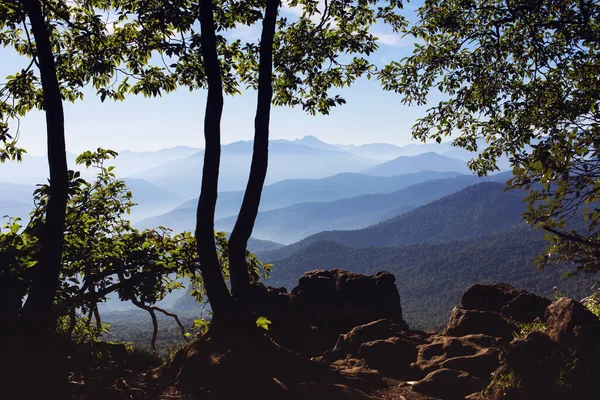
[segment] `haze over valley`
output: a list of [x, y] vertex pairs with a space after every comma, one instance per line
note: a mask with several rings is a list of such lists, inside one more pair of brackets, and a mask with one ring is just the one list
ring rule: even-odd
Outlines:
[[[542, 234], [520, 222], [524, 206], [520, 191], [504, 192], [504, 183], [513, 176], [506, 170], [507, 160], [502, 160], [503, 171], [482, 178], [472, 175], [466, 165], [472, 154], [444, 143], [397, 146], [383, 142], [357, 146], [329, 144], [311, 135], [295, 140], [272, 140], [269, 149], [269, 170], [249, 248], [263, 261], [275, 264], [267, 284], [292, 288], [307, 270], [339, 268], [367, 274], [387, 269], [395, 274], [408, 321], [423, 329], [439, 326], [465, 289], [474, 282], [506, 281], [548, 296], [561, 271], [542, 275], [533, 268], [533, 259], [543, 247]], [[203, 156], [202, 148], [176, 147], [152, 152], [121, 151], [112, 164], [117, 177], [124, 179], [136, 204], [129, 217], [137, 229], [163, 226], [178, 232], [194, 230]], [[215, 228], [228, 233], [232, 230], [242, 201], [252, 153], [252, 141], [242, 141], [223, 145]], [[32, 207], [31, 194], [44, 179], [45, 157], [25, 156], [22, 163], [0, 163], [0, 214], [26, 219]], [[198, 306], [187, 300], [186, 290], [178, 290], [160, 303], [164, 307], [181, 310]], [[132, 308], [130, 304], [111, 298], [101, 308], [103, 313]], [[564, 286], [565, 292], [579, 293], [586, 284], [572, 281]], [[91, 179], [96, 171], [82, 169], [82, 176]], [[69, 153], [69, 166], [74, 169], [76, 155]]]

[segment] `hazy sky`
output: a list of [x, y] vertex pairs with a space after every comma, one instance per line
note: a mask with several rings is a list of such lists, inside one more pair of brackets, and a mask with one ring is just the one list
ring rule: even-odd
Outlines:
[[[66, 129], [68, 150], [75, 153], [100, 146], [117, 150], [129, 149], [139, 151], [154, 150], [181, 145], [203, 147], [202, 125], [206, 94], [203, 90], [190, 93], [186, 88], [156, 99], [131, 96], [120, 104], [109, 101], [101, 103], [92, 90], [88, 91], [84, 100], [65, 106]], [[272, 139], [292, 139], [314, 134], [328, 143], [355, 144], [384, 142], [402, 145], [411, 142], [410, 129], [416, 119], [424, 113], [425, 108], [409, 107], [401, 105], [399, 95], [383, 92], [376, 80], [364, 80], [359, 81], [351, 88], [339, 92], [347, 101], [346, 105], [333, 109], [329, 116], [309, 116], [300, 109], [274, 108], [272, 114], [271, 135]], [[226, 143], [252, 138], [256, 96], [256, 92], [248, 91], [238, 96], [226, 98], [222, 126], [222, 141]], [[26, 148], [30, 154], [45, 154], [45, 123], [43, 113], [33, 111], [20, 121], [20, 145]], [[380, 27], [374, 27], [372, 32], [380, 38], [380, 49], [372, 57], [382, 65], [391, 60], [399, 60], [412, 52], [413, 45], [411, 41]], [[27, 65], [27, 61], [8, 49], [0, 48], [0, 76], [11, 75]], [[241, 38], [258, 38], [260, 33], [257, 29], [244, 28], [234, 34]], [[413, 2], [405, 11], [411, 16], [415, 8]], [[291, 15], [296, 11], [285, 8], [283, 12]]]

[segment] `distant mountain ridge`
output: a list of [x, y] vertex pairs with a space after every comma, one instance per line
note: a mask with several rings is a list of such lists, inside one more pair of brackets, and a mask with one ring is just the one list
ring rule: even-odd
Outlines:
[[[453, 172], [441, 172], [423, 171], [418, 173], [391, 177], [376, 177], [353, 173], [345, 173], [319, 179], [294, 179], [286, 180], [265, 186], [261, 199], [260, 211], [268, 211], [304, 202], [322, 202], [339, 200], [354, 197], [362, 194], [389, 193], [419, 183], [430, 180], [444, 178], [453, 178], [461, 174]], [[162, 215], [158, 215], [140, 223], [139, 227], [148, 227], [170, 223], [174, 230], [189, 230], [193, 228], [198, 199], [194, 198], [181, 204], [174, 209]], [[221, 192], [218, 196], [216, 215], [216, 219], [237, 215], [240, 208], [244, 193], [242, 190], [235, 192]]]
[[[345, 152], [327, 150], [296, 144], [281, 142], [271, 142], [269, 149], [269, 168], [267, 176], [267, 183], [272, 183], [286, 179], [297, 178], [321, 178], [343, 172], [358, 172], [375, 165], [377, 161]], [[141, 178], [188, 198], [195, 197], [199, 193], [203, 160], [203, 151], [188, 157], [172, 161], [159, 167], [152, 168], [132, 176]], [[221, 158], [219, 184], [219, 190], [224, 191], [243, 190], [247, 182], [252, 154], [252, 142], [236, 142], [221, 147]]]
[[470, 173], [464, 160], [455, 159], [438, 154], [434, 152], [428, 152], [412, 156], [401, 156], [363, 171], [364, 174], [378, 176], [393, 176], [399, 171], [404, 171], [404, 173], [411, 173], [424, 170], [439, 171], [451, 171], [465, 173]]
[[522, 202], [523, 192], [519, 191], [504, 192], [504, 184], [493, 182], [483, 182], [465, 188], [459, 191], [408, 212], [366, 228], [354, 230], [324, 231], [310, 236], [298, 242], [274, 251], [261, 254], [265, 259], [272, 260], [286, 257], [315, 242], [322, 241], [332, 241], [355, 248], [376, 247], [393, 247], [424, 243], [432, 243], [472, 238], [511, 228], [520, 224], [520, 215], [526, 209]]
[[[377, 177], [348, 173], [320, 179], [291, 179], [275, 183], [264, 188], [261, 200], [261, 208], [255, 228], [255, 235], [264, 239], [287, 242], [295, 240], [316, 232], [322, 227], [338, 223], [337, 228], [354, 228], [363, 227], [411, 209], [427, 200], [435, 199], [436, 195], [424, 196], [412, 203], [398, 204], [393, 196], [380, 196], [368, 197], [367, 195], [388, 193], [407, 188], [412, 185], [440, 178], [452, 179], [461, 175], [455, 172], [441, 172], [423, 171], [418, 173], [391, 177]], [[198, 199], [193, 199], [184, 203], [168, 213], [149, 218], [139, 223], [138, 227], [148, 227], [167, 224], [177, 231], [193, 229]], [[231, 230], [245, 193], [241, 192], [221, 192], [217, 200], [217, 229], [227, 231]], [[284, 231], [279, 231], [270, 224], [264, 225], [270, 217], [275, 215]], [[284, 227], [285, 219], [293, 225]], [[471, 176], [471, 183], [477, 178]], [[309, 231], [305, 229], [308, 225]]]
[[[487, 178], [480, 178], [473, 176], [459, 176], [451, 178], [425, 181], [390, 193], [367, 194], [329, 202], [321, 202], [301, 203], [269, 211], [260, 212], [257, 217], [253, 232], [256, 237], [286, 243], [294, 242], [321, 231], [356, 229], [364, 228], [404, 213], [437, 199], [458, 191], [466, 187], [493, 177]], [[235, 216], [215, 221], [216, 229], [228, 231], [232, 229], [236, 220]]]

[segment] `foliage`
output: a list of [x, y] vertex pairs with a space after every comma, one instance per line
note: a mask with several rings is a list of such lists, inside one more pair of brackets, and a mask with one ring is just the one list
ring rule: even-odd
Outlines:
[[103, 335], [107, 334], [110, 329], [110, 324], [104, 322], [99, 326], [91, 326], [90, 322], [84, 316], [76, 315], [74, 321], [70, 316], [64, 315], [58, 318], [57, 323], [56, 331], [58, 335], [68, 337], [76, 344], [90, 343], [100, 341]]
[[516, 321], [511, 321], [519, 330], [513, 333], [515, 339], [521, 339], [526, 337], [529, 333], [534, 332], [545, 332], [546, 325], [540, 318], [536, 318], [535, 320], [529, 323], [525, 323]]
[[585, 306], [595, 315], [599, 318], [600, 318], [600, 297], [597, 292], [592, 294], [592, 295], [582, 299], [581, 303]]
[[[115, 151], [100, 149], [94, 152], [86, 151], [77, 158], [77, 163], [98, 170], [95, 182], [88, 182], [81, 178], [79, 172], [70, 172], [70, 196], [67, 208], [65, 237], [60, 288], [57, 294], [55, 307], [59, 315], [58, 331], [69, 335], [76, 340], [92, 340], [102, 335], [106, 327], [101, 321], [97, 308], [108, 296], [116, 294], [122, 300], [130, 300], [142, 308], [152, 306], [174, 290], [183, 288], [182, 279], [188, 280], [194, 288], [192, 292], [197, 301], [202, 302], [205, 298], [202, 278], [198, 272], [196, 243], [193, 235], [188, 232], [173, 235], [169, 229], [164, 227], [142, 230], [134, 229], [126, 218], [133, 206], [132, 195], [123, 181], [116, 179], [113, 166], [104, 166], [105, 161], [117, 155]], [[36, 265], [39, 251], [37, 233], [44, 225], [45, 211], [48, 201], [48, 185], [41, 185], [34, 193], [35, 208], [32, 212], [29, 224], [23, 228], [17, 219], [11, 219], [0, 233], [1, 265], [0, 282], [20, 282], [19, 301], [25, 296], [30, 282], [30, 269]], [[247, 261], [254, 280], [267, 276], [271, 269], [271, 265], [261, 263], [252, 253], [247, 253]], [[215, 233], [224, 276], [228, 277], [227, 241], [225, 233]], [[89, 328], [93, 316], [96, 321], [96, 328]], [[151, 311], [163, 312], [159, 308], [153, 307]]]
[[496, 163], [503, 154], [510, 155], [515, 177], [510, 182], [511, 187], [528, 189], [528, 208], [523, 217], [530, 225], [547, 229], [549, 244], [546, 255], [537, 259], [539, 267], [556, 262], [571, 261], [575, 263], [575, 271], [596, 271], [600, 269], [599, 211], [597, 204], [600, 194], [600, 166], [598, 150], [600, 143], [599, 107], [600, 91], [600, 59], [597, 44], [600, 38], [599, 2], [574, 0], [502, 1], [427, 0], [418, 12], [419, 20], [405, 31], [417, 40], [413, 54], [400, 62], [390, 63], [379, 75], [385, 89], [402, 93], [404, 103], [424, 105], [432, 91], [440, 91], [445, 97], [414, 125], [413, 136], [420, 140], [433, 139], [439, 142], [445, 137], [456, 135], [453, 145], [481, 153], [468, 164], [476, 173], [485, 174], [496, 169]]
[[256, 319], [256, 326], [267, 331], [269, 330], [269, 326], [270, 326], [272, 322], [267, 318], [263, 316], [261, 316]]
[[485, 393], [492, 396], [495, 398], [501, 398], [508, 397], [516, 392], [518, 392], [521, 387], [521, 378], [512, 370], [506, 370], [506, 368], [501, 368], [495, 372], [492, 383], [485, 389]]

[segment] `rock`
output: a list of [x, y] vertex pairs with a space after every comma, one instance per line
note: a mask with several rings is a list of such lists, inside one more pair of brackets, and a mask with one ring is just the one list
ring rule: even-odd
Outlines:
[[547, 308], [546, 315], [547, 325], [546, 332], [550, 338], [564, 346], [575, 349], [581, 350], [588, 353], [591, 352], [598, 354], [600, 349], [600, 322], [596, 316], [584, 306], [580, 303], [571, 299], [562, 297]]
[[600, 365], [598, 361], [600, 354], [600, 322], [595, 315], [579, 302], [566, 298], [561, 298], [549, 306], [546, 312], [547, 324], [546, 333], [563, 348], [563, 373], [560, 378], [564, 386], [568, 387], [579, 398], [588, 398], [597, 397], [597, 385], [600, 380]]
[[466, 372], [476, 377], [485, 378], [489, 378], [492, 373], [498, 368], [500, 362], [499, 358], [500, 354], [500, 350], [496, 348], [487, 348], [481, 350], [474, 355], [462, 356], [450, 358], [441, 363], [441, 368], [452, 369]]
[[289, 294], [282, 290], [270, 288], [259, 290], [253, 295], [253, 305], [256, 313], [271, 320], [271, 335], [280, 344], [305, 356], [314, 357], [320, 356], [325, 351], [333, 348], [340, 334], [348, 332], [354, 327], [382, 319], [388, 319], [405, 331], [409, 328], [403, 319], [400, 299], [393, 274], [382, 272], [368, 276], [337, 269], [330, 271], [323, 270], [309, 271], [300, 278], [299, 283]]
[[357, 378], [369, 381], [380, 381], [381, 377], [380, 372], [374, 369], [370, 368], [366, 361], [362, 359], [352, 358], [346, 358], [338, 360], [332, 362], [331, 365], [334, 369], [346, 375], [353, 376], [357, 377]]
[[441, 335], [434, 337], [431, 343], [420, 346], [416, 362], [414, 367], [426, 373], [439, 369], [443, 363], [447, 360], [458, 357], [472, 356], [481, 352], [486, 349], [498, 349], [503, 346], [505, 342], [503, 339], [485, 335], [478, 334], [476, 335], [469, 335], [461, 337], [449, 337]]
[[483, 334], [502, 338], [507, 340], [511, 340], [517, 328], [502, 318], [496, 313], [487, 311], [467, 310], [456, 307], [452, 311], [450, 320], [443, 334], [450, 336], [464, 336], [470, 334]]
[[333, 351], [337, 353], [339, 357], [345, 357], [348, 355], [357, 355], [361, 345], [368, 342], [396, 337], [401, 337], [415, 344], [425, 344], [424, 333], [415, 332], [411, 333], [405, 330], [403, 326], [386, 319], [382, 319], [355, 327], [347, 333], [343, 334], [339, 336]]
[[549, 299], [529, 293], [521, 293], [515, 298], [511, 300], [501, 309], [500, 314], [503, 318], [519, 322], [528, 323], [532, 322], [538, 318], [542, 321], [545, 321], [545, 314], [546, 308], [552, 303]]
[[558, 398], [555, 392], [562, 364], [561, 355], [559, 345], [548, 337], [544, 332], [530, 332], [524, 339], [515, 340], [508, 345], [502, 357], [503, 367], [496, 372], [490, 388], [496, 398], [507, 395], [511, 398]]
[[411, 364], [415, 362], [417, 358], [417, 351], [416, 346], [413, 342], [397, 337], [394, 337], [383, 340], [377, 340], [364, 343], [359, 347], [358, 355], [365, 360], [369, 366], [379, 371], [384, 375], [389, 376], [396, 377], [409, 374], [411, 371]]
[[413, 384], [413, 390], [419, 393], [442, 399], [463, 399], [470, 394], [481, 391], [484, 385], [483, 381], [464, 372], [450, 369], [440, 369], [430, 373], [420, 381]]
[[338, 303], [341, 301], [334, 276], [331, 271], [321, 270], [313, 270], [305, 273], [299, 280], [298, 286], [292, 290], [292, 294], [312, 303], [330, 305], [333, 303]]
[[462, 295], [461, 304], [463, 309], [471, 310], [490, 311], [499, 313], [503, 307], [520, 294], [527, 293], [525, 290], [515, 288], [507, 284], [501, 283], [488, 285], [480, 284], [473, 285]]

